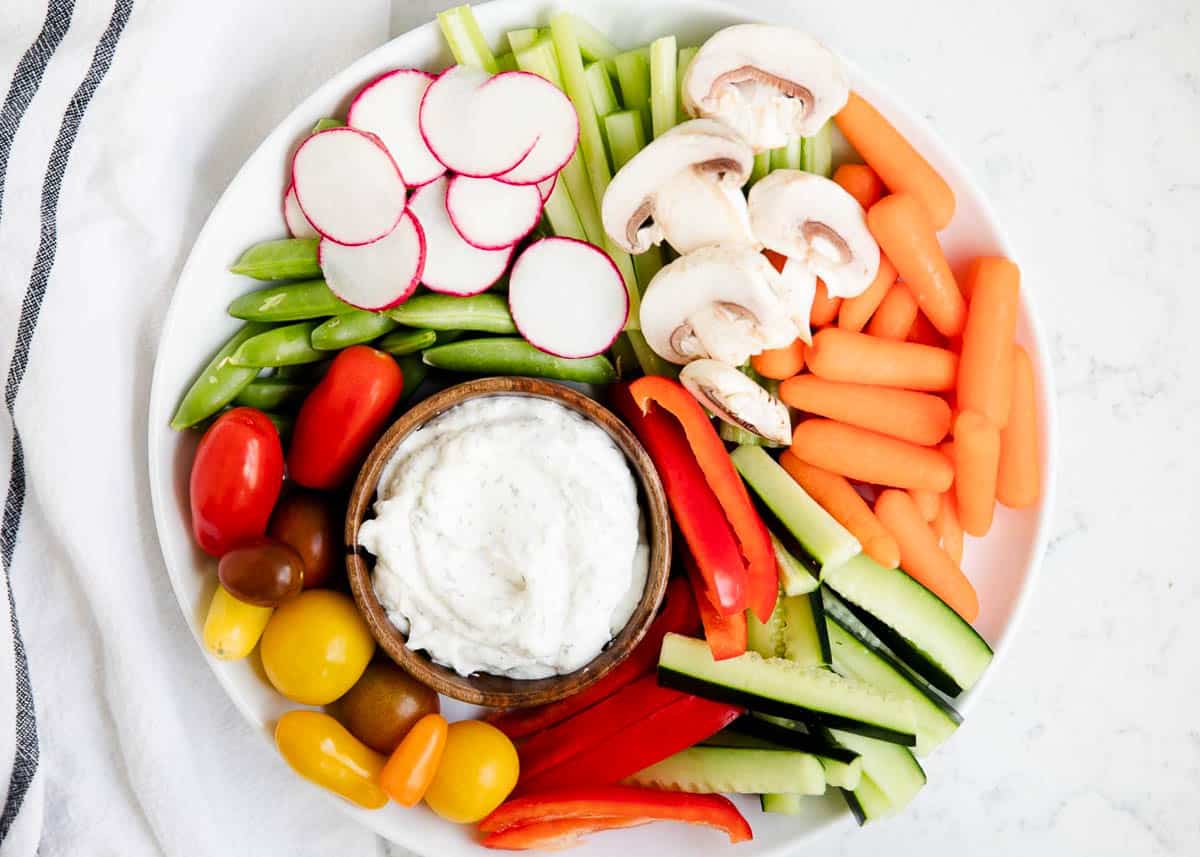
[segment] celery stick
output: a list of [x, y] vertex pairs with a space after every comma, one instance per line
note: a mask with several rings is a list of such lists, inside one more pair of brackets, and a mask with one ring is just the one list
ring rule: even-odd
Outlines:
[[638, 110], [627, 109], [623, 111], [611, 113], [604, 117], [605, 132], [608, 139], [613, 160], [613, 165], [618, 171], [635, 153], [646, 146], [645, 130], [641, 122], [641, 116]]
[[[566, 92], [573, 102], [580, 120], [580, 137], [579, 144], [590, 180], [597, 215], [611, 176], [599, 122], [591, 97], [575, 31], [573, 17], [568, 13], [560, 13], [551, 18], [551, 31]], [[627, 327], [640, 328], [637, 311], [640, 301], [632, 259], [606, 234], [602, 234], [601, 245], [611, 257], [621, 273], [630, 297], [630, 320]]]
[[[599, 208], [594, 199], [586, 169], [578, 148], [561, 172], [554, 191], [561, 197], [557, 204], [560, 209], [565, 201], [569, 201], [575, 213], [575, 217], [583, 231], [585, 240], [598, 245], [603, 240], [604, 232], [599, 213]], [[562, 90], [563, 84], [553, 43], [548, 40], [540, 38], [533, 43], [514, 52], [519, 69], [542, 76]], [[552, 219], [551, 225], [557, 234], [576, 237], [574, 222], [563, 213], [560, 217], [562, 232]]]
[[656, 139], [677, 123], [677, 83], [676, 79], [677, 67], [676, 40], [674, 36], [666, 36], [651, 42], [649, 59], [651, 84], [650, 95], [653, 135]]
[[316, 122], [312, 130], [313, 134], [333, 128], [344, 127], [345, 122], [339, 119], [329, 118], [322, 118]]
[[682, 94], [685, 77], [688, 67], [698, 51], [698, 47], [687, 47], [679, 49], [677, 64], [677, 114], [678, 122], [686, 121], [689, 117], [684, 107]]
[[457, 63], [481, 68], [492, 74], [498, 73], [499, 69], [496, 59], [486, 41], [469, 5], [462, 5], [437, 14], [438, 22], [447, 43]]
[[814, 136], [804, 139], [804, 148], [802, 169], [829, 178], [832, 173], [833, 154], [832, 149], [832, 122], [827, 122]]
[[634, 50], [617, 55], [614, 59], [623, 108], [630, 110], [637, 110], [641, 115], [645, 132], [649, 134], [652, 129], [650, 110], [650, 80], [648, 56], [643, 50]]
[[755, 446], [773, 448], [778, 447], [778, 445], [754, 433], [740, 427], [721, 421], [717, 431], [722, 440], [742, 446]]
[[572, 21], [580, 52], [585, 60], [592, 61], [609, 61], [617, 55], [618, 49], [601, 31], [579, 16], [572, 15]]
[[755, 155], [753, 168], [749, 182], [751, 186], [770, 172], [771, 168], [771, 151], [764, 151]]
[[803, 148], [802, 139], [797, 139], [782, 147], [771, 150], [771, 169], [801, 169]]
[[511, 49], [514, 53], [528, 47], [538, 40], [539, 36], [539, 31], [535, 28], [525, 28], [523, 29], [509, 31], [506, 35], [508, 41]]
[[555, 185], [543, 208], [543, 213], [555, 235], [586, 241], [587, 236], [564, 181], [555, 181]]
[[601, 118], [616, 112], [620, 109], [610, 76], [602, 62], [593, 62], [586, 66], [585, 73], [590, 90], [597, 116]]
[[517, 70], [514, 54], [510, 51], [496, 56], [496, 62], [501, 72], [513, 71]]
[[636, 353], [627, 334], [621, 333], [613, 343], [610, 349], [610, 358], [616, 370], [618, 377], [623, 380], [631, 378], [635, 376], [638, 365]]

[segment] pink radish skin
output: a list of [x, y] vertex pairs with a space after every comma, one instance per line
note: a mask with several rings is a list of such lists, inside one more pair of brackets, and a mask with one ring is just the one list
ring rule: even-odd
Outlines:
[[320, 237], [319, 233], [305, 217], [297, 199], [293, 185], [289, 184], [282, 203], [282, 210], [285, 222], [289, 235], [294, 238], [311, 238]]
[[475, 247], [487, 250], [495, 250], [508, 248], [520, 241], [536, 226], [541, 216], [542, 202], [540, 192], [535, 185], [511, 185], [492, 179], [479, 179], [459, 175], [449, 178], [446, 193], [446, 208], [450, 221], [463, 240]]
[[383, 238], [369, 245], [349, 246], [323, 239], [318, 246], [318, 260], [329, 288], [341, 300], [360, 309], [375, 311], [385, 310], [405, 301], [412, 295], [420, 281], [426, 257], [426, 244], [422, 228], [412, 213], [406, 211], [394, 230]]
[[576, 149], [579, 135], [578, 116], [570, 99], [559, 89], [541, 77], [527, 72], [511, 72], [497, 77], [492, 89], [494, 94], [499, 100], [521, 105], [531, 116], [531, 127], [536, 129], [537, 141], [526, 157], [512, 169], [497, 177], [501, 181], [511, 184], [535, 184], [555, 176], [569, 161]]
[[539, 350], [563, 358], [581, 358], [596, 355], [608, 349], [623, 330], [629, 314], [629, 296], [620, 273], [610, 257], [594, 245], [571, 238], [551, 237], [531, 243], [513, 264], [509, 279], [509, 306], [515, 325], [522, 336]]
[[388, 235], [397, 224], [405, 211], [407, 190], [398, 168], [385, 147], [374, 135], [346, 127], [327, 129], [310, 136], [298, 148], [292, 161], [292, 182], [299, 205], [305, 217], [323, 238], [348, 246], [358, 246], [372, 243]]
[[424, 185], [445, 173], [445, 168], [430, 152], [421, 135], [418, 122], [418, 116], [421, 100], [435, 76], [422, 70], [407, 68], [401, 68], [384, 73], [367, 84], [354, 98], [347, 113], [347, 124], [353, 128], [375, 134], [383, 143], [395, 161], [406, 184], [411, 187]]
[[456, 65], [442, 72], [425, 91], [418, 113], [419, 130], [426, 147], [447, 169], [460, 174], [478, 178], [491, 178], [514, 169], [529, 153], [537, 142], [538, 128], [521, 105], [511, 103], [511, 97], [493, 97], [492, 92], [497, 82], [517, 72], [506, 72], [493, 76], [473, 67]]
[[422, 227], [426, 244], [426, 259], [421, 281], [430, 291], [459, 296], [467, 296], [482, 293], [502, 277], [512, 256], [512, 247], [496, 250], [480, 249], [469, 244], [456, 231], [446, 210], [447, 179], [442, 177], [415, 191], [409, 201], [409, 211]]
[[538, 183], [537, 185], [543, 204], [547, 201], [553, 192], [559, 176], [556, 174], [550, 178]]

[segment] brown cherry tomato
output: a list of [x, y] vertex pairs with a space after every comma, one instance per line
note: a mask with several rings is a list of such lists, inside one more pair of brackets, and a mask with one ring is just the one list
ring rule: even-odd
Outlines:
[[326, 585], [341, 566], [340, 535], [342, 522], [329, 499], [315, 492], [300, 491], [283, 496], [277, 504], [268, 527], [268, 535], [288, 545], [298, 553], [303, 563], [304, 571], [303, 587], [307, 589]]
[[352, 688], [337, 703], [337, 717], [356, 738], [378, 752], [390, 754], [414, 725], [423, 717], [441, 711], [437, 693], [410, 676], [391, 662], [377, 661], [370, 665]]
[[288, 545], [271, 539], [263, 538], [226, 552], [220, 559], [217, 572], [222, 586], [238, 599], [246, 603], [264, 607], [274, 607], [282, 601], [299, 593], [302, 588], [304, 577], [304, 566], [300, 555]]

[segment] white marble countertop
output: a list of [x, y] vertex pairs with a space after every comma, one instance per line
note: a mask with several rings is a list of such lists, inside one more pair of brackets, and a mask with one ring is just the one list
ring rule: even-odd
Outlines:
[[[904, 815], [865, 830], [843, 828], [803, 850], [824, 855], [1106, 855], [1153, 857], [1200, 854], [1200, 723], [1188, 705], [1200, 701], [1200, 571], [1190, 565], [1200, 554], [1200, 430], [1200, 382], [1188, 378], [1200, 365], [1200, 50], [1200, 8], [1194, 0], [1010, 1], [1003, 4], [816, 2], [775, 3], [758, 0], [744, 7], [804, 25], [853, 60], [928, 119], [981, 183], [1008, 230], [1052, 343], [1061, 428], [1060, 485], [1052, 542], [1023, 626], [962, 730], [929, 764], [929, 785]], [[401, 33], [455, 2], [394, 0], [393, 33]]]

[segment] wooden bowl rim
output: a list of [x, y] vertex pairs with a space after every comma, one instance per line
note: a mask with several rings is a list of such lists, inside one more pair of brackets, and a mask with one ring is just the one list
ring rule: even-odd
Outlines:
[[[350, 497], [344, 531], [348, 579], [356, 603], [379, 646], [403, 669], [441, 694], [467, 703], [490, 707], [520, 707], [550, 703], [578, 692], [597, 681], [623, 661], [644, 636], [664, 597], [669, 575], [671, 552], [671, 526], [665, 493], [655, 467], [639, 441], [618, 417], [594, 400], [569, 387], [541, 379], [521, 377], [488, 377], [460, 383], [428, 397], [400, 416], [378, 440], [357, 476]], [[405, 637], [389, 619], [374, 590], [366, 551], [357, 545], [359, 528], [371, 513], [377, 487], [384, 466], [406, 437], [449, 409], [473, 399], [516, 395], [555, 401], [602, 428], [624, 454], [639, 486], [639, 504], [645, 517], [651, 552], [645, 589], [628, 623], [590, 663], [570, 673], [539, 679], [515, 679], [483, 673], [464, 676], [433, 662], [425, 653], [407, 648]]]

